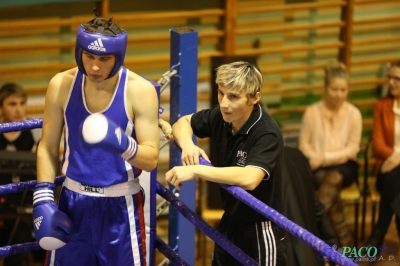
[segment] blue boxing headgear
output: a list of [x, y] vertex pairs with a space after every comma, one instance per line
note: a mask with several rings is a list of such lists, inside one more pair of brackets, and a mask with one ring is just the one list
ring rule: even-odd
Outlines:
[[[100, 32], [104, 31], [104, 27], [99, 27], [98, 32], [89, 32], [85, 31], [84, 25], [80, 25], [78, 31], [76, 39], [75, 57], [78, 68], [81, 72], [87, 75], [82, 62], [82, 49], [92, 54], [100, 56], [112, 54], [115, 54], [115, 63], [114, 67], [109, 75], [106, 79], [113, 77], [124, 63], [124, 59], [126, 51], [127, 43], [127, 35], [125, 31], [118, 34], [112, 35], [106, 35]], [[113, 33], [112, 27], [109, 28]]]

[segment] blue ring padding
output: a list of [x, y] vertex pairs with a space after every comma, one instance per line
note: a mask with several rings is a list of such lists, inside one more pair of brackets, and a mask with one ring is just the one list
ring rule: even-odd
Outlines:
[[[37, 183], [37, 181], [36, 180], [33, 180], [29, 181], [16, 183], [12, 183], [4, 185], [0, 185], [0, 195], [4, 195], [8, 194], [21, 192], [34, 189]], [[64, 182], [65, 176], [57, 176], [54, 183], [58, 186], [63, 184], [62, 183]]]
[[[220, 184], [222, 188], [226, 190], [232, 195], [250, 207], [257, 211], [265, 217], [285, 230], [300, 239], [325, 256], [330, 260], [340, 265], [347, 266], [356, 266], [357, 264], [353, 262], [350, 258], [344, 257], [337, 251], [317, 237], [305, 229], [294, 223], [278, 212], [272, 208], [268, 206], [241, 188], [236, 186], [231, 186]], [[212, 167], [212, 164], [200, 157], [199, 161], [201, 165], [210, 166]]]
[[168, 258], [173, 265], [188, 266], [190, 266], [187, 262], [180, 257], [174, 250], [163, 241], [160, 237], [156, 236], [156, 243], [155, 247], [167, 258]]
[[0, 134], [16, 131], [31, 130], [29, 129], [41, 128], [43, 123], [43, 118], [38, 118], [34, 119], [25, 120], [18, 122], [0, 123]]
[[0, 257], [4, 257], [17, 254], [22, 253], [33, 251], [40, 249], [41, 249], [38, 243], [36, 242], [28, 242], [26, 243], [18, 244], [7, 246], [0, 247]]
[[156, 183], [157, 189], [157, 193], [169, 202], [190, 222], [207, 235], [216, 243], [229, 253], [238, 261], [244, 265], [248, 265], [255, 266], [259, 265], [250, 257], [241, 250], [235, 245], [224, 237], [223, 235], [213, 228], [194, 212], [183, 202], [178, 199], [174, 194], [158, 182]]

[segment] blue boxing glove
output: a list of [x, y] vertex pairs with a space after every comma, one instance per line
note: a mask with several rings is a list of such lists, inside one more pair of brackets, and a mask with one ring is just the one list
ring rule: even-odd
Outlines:
[[72, 232], [72, 222], [68, 216], [59, 210], [54, 201], [54, 195], [53, 191], [55, 184], [48, 182], [40, 182], [35, 187], [33, 197], [33, 213], [34, 231], [36, 239], [41, 247], [46, 250], [54, 250], [63, 247], [70, 240]]
[[102, 114], [100, 113], [94, 113], [86, 118], [82, 126], [82, 135], [83, 139], [87, 144], [92, 145], [98, 145], [109, 151], [120, 154], [123, 159], [128, 161], [135, 157], [138, 150], [138, 146], [136, 140], [130, 136], [126, 135], [121, 128]]

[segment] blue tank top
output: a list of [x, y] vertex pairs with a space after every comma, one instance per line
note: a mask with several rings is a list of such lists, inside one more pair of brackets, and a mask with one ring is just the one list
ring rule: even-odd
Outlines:
[[[81, 126], [83, 122], [91, 113], [86, 106], [84, 94], [84, 74], [77, 70], [75, 78], [71, 86], [70, 94], [67, 100], [64, 113], [65, 126], [64, 139], [64, 153], [62, 163], [62, 171], [67, 176], [72, 179], [85, 184], [104, 187], [129, 181], [139, 176], [138, 171], [130, 164], [121, 158], [119, 154], [109, 152], [95, 145], [89, 148], [81, 144]], [[125, 94], [128, 78], [128, 69], [122, 68], [119, 73], [119, 77], [113, 97], [108, 105], [101, 113], [116, 123], [126, 134], [131, 136], [136, 139], [133, 123], [129, 117], [125, 103]]]

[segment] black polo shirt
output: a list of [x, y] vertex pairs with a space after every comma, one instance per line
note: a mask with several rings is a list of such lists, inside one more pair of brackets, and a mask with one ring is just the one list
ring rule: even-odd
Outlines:
[[[203, 110], [192, 115], [191, 120], [191, 126], [195, 135], [200, 138], [209, 137], [216, 155], [216, 160], [211, 163], [216, 167], [227, 167], [231, 166], [250, 167], [256, 167], [261, 169], [266, 173], [264, 178], [258, 186], [252, 191], [247, 191], [252, 195], [280, 213], [283, 213], [282, 175], [283, 159], [283, 141], [281, 132], [275, 120], [258, 105], [255, 106], [254, 110], [247, 121], [236, 134], [232, 135], [232, 124], [224, 122], [218, 104], [210, 109]], [[230, 218], [244, 221], [255, 222], [269, 220], [234, 197], [228, 192], [221, 187], [221, 195], [223, 207], [225, 214]]]

